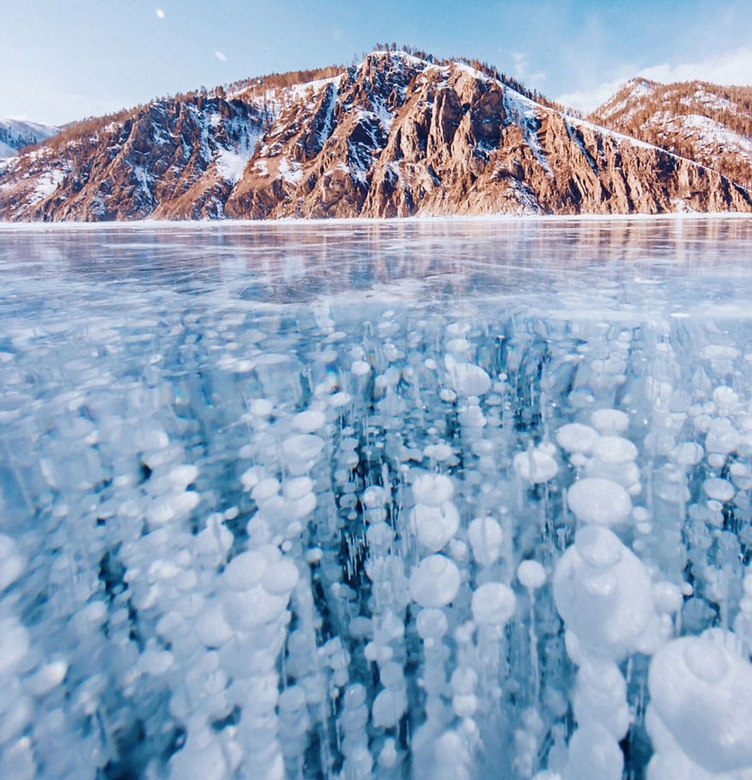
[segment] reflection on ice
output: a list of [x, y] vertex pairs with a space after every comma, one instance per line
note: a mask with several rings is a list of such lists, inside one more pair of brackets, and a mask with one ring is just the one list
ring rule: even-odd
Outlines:
[[[752, 624], [752, 364], [747, 277], [729, 260], [748, 244], [748, 228], [738, 220], [691, 222], [658, 223], [342, 226], [101, 230], [2, 232], [0, 368], [0, 778], [19, 779], [431, 778], [650, 779], [742, 780], [751, 776]], [[599, 277], [593, 262], [624, 262]], [[682, 263], [705, 258], [699, 279]]]

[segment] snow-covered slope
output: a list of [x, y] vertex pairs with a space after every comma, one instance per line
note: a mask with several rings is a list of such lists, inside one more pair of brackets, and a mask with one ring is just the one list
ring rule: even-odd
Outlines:
[[59, 131], [57, 127], [29, 121], [9, 118], [0, 119], [0, 157], [7, 157], [16, 155], [19, 149], [45, 140], [53, 136]]
[[590, 117], [601, 124], [659, 146], [679, 155], [693, 159], [728, 176], [748, 187], [752, 185], [752, 87], [727, 87], [696, 81], [665, 85], [643, 79], [632, 79]]

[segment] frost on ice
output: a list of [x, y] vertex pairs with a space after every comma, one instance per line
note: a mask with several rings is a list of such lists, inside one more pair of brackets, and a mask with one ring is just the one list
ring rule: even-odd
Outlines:
[[604, 780], [645, 777], [649, 780], [741, 780], [752, 777], [752, 577], [747, 568], [752, 550], [752, 383], [747, 322], [662, 316], [670, 307], [656, 287], [647, 305], [594, 312], [567, 296], [543, 306], [519, 293], [482, 303], [384, 295], [259, 303], [229, 278], [201, 296], [134, 283], [95, 293], [81, 281], [64, 291], [55, 280], [17, 286], [1, 306], [0, 629], [0, 778], [93, 780], [470, 779]]

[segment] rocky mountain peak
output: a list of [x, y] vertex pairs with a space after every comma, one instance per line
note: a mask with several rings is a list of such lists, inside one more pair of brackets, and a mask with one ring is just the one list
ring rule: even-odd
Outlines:
[[[0, 218], [18, 220], [85, 220], [320, 217], [375, 217], [460, 214], [621, 213], [658, 213], [682, 210], [752, 210], [750, 192], [715, 171], [644, 142], [563, 113], [481, 63], [441, 61], [404, 52], [376, 50], [353, 67], [283, 75], [156, 101], [143, 107], [70, 128], [36, 150], [0, 164]], [[651, 91], [650, 82], [635, 82], [631, 90]]]

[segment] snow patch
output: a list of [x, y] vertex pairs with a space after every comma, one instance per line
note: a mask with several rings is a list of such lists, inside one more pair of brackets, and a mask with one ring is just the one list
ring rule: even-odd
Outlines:
[[54, 193], [65, 176], [65, 171], [58, 169], [53, 169], [42, 174], [38, 179], [31, 197], [29, 203], [33, 205], [48, 197]]
[[292, 184], [297, 184], [302, 180], [303, 176], [301, 165], [296, 161], [291, 161], [286, 158], [282, 158], [279, 163], [277, 169], [278, 174], [285, 182]]

